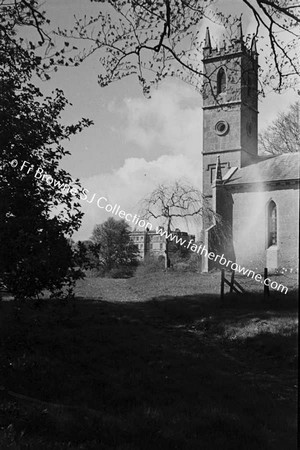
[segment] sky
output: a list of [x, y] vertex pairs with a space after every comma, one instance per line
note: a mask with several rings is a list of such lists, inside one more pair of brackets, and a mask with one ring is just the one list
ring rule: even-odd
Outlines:
[[[62, 166], [75, 177], [79, 178], [83, 187], [90, 191], [90, 199], [95, 192], [97, 197], [105, 196], [110, 204], [117, 204], [127, 213], [134, 214], [138, 212], [140, 200], [148, 194], [160, 183], [184, 178], [201, 188], [202, 112], [202, 100], [200, 94], [180, 80], [168, 79], [152, 92], [151, 99], [145, 99], [136, 78], [131, 77], [102, 88], [97, 83], [99, 64], [97, 57], [93, 56], [78, 67], [62, 68], [47, 81], [42, 83], [41, 88], [46, 95], [55, 88], [61, 88], [72, 105], [65, 112], [62, 119], [66, 123], [74, 123], [82, 117], [88, 117], [94, 121], [94, 125], [82, 132], [65, 145], [72, 154], [64, 159]], [[44, 0], [44, 7], [53, 27], [71, 28], [75, 15], [92, 14], [102, 6], [98, 3], [92, 3], [88, 0]], [[284, 111], [295, 99], [295, 91], [288, 91], [281, 95], [270, 93], [259, 102], [259, 130], [271, 123], [279, 112]], [[94, 226], [107, 220], [111, 215], [96, 205], [96, 201], [90, 204], [86, 201], [82, 201], [82, 209], [85, 214], [81, 229], [73, 236], [76, 241], [90, 238]], [[243, 9], [241, 0], [223, 0], [228, 12], [241, 13]], [[244, 13], [243, 20], [243, 33], [254, 32], [255, 23]], [[210, 25], [213, 44], [221, 37], [221, 32], [216, 26]], [[203, 39], [206, 32], [203, 25]]]

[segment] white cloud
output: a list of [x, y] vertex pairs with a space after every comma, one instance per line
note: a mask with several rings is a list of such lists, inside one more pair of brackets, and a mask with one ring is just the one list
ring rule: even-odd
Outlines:
[[[201, 163], [200, 158], [196, 161], [182, 154], [180, 155], [164, 155], [153, 161], [147, 161], [142, 158], [131, 158], [127, 159], [122, 167], [112, 173], [101, 174], [82, 180], [82, 185], [89, 190], [87, 201], [82, 201], [82, 208], [85, 213], [82, 227], [75, 237], [77, 239], [85, 239], [89, 237], [95, 224], [101, 223], [112, 215], [97, 206], [97, 201], [99, 197], [103, 196], [107, 198], [107, 203], [118, 204], [126, 213], [137, 214], [139, 209], [139, 202], [155, 188], [160, 183], [172, 181], [177, 179], [184, 178], [192, 182], [196, 186], [201, 187]], [[94, 194], [96, 194], [92, 203], [87, 203], [92, 199]], [[101, 205], [106, 203], [104, 200]]]
[[[119, 109], [123, 117], [123, 128], [122, 132], [125, 140], [132, 143], [141, 149], [141, 154], [148, 157], [132, 158], [126, 159], [121, 167], [109, 173], [103, 173], [81, 180], [83, 186], [89, 190], [89, 195], [87, 201], [82, 201], [82, 207], [85, 215], [81, 229], [74, 238], [79, 239], [84, 239], [89, 237], [95, 224], [103, 222], [111, 215], [104, 210], [97, 207], [97, 199], [102, 196], [106, 197], [111, 204], [117, 203], [125, 212], [134, 214], [138, 212], [140, 200], [154, 189], [158, 183], [184, 178], [201, 188], [202, 116], [202, 112], [198, 96], [192, 89], [172, 81], [164, 84], [163, 88], [154, 92], [151, 99], [139, 98], [126, 98], [123, 102], [121, 107], [114, 102], [110, 103], [110, 109]], [[88, 202], [96, 192], [94, 200], [90, 205]]]
[[202, 134], [202, 119], [201, 98], [193, 89], [177, 81], [171, 80], [163, 84], [160, 89], [153, 92], [151, 99], [139, 98], [128, 98], [124, 99], [122, 110], [122, 114], [126, 119], [124, 133], [126, 140], [134, 143], [144, 149], [148, 150], [148, 154], [155, 148], [159, 147], [166, 153], [179, 154], [177, 153], [192, 154], [199, 153], [201, 148]]

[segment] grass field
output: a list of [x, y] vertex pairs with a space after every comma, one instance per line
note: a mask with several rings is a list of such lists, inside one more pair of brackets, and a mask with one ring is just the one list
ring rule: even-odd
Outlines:
[[174, 272], [157, 274], [125, 280], [87, 279], [78, 283], [76, 300], [69, 303], [50, 301], [17, 305], [12, 300], [0, 303], [1, 372], [0, 377], [0, 449], [28, 449], [32, 450], [55, 449], [114, 449], [125, 450], [160, 449], [291, 450], [296, 448], [297, 317], [296, 296], [297, 276], [275, 279], [289, 287], [288, 295], [273, 292], [268, 300], [264, 302], [261, 286], [251, 280], [243, 280], [249, 294], [226, 296], [224, 303], [219, 300], [219, 274], [182, 274]]

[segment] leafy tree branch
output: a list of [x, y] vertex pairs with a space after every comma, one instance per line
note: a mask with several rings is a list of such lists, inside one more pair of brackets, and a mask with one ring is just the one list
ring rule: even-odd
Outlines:
[[[143, 0], [138, 2], [134, 0], [99, 1], [99, 14], [92, 17], [77, 18], [72, 30], [59, 29], [56, 34], [69, 42], [73, 40], [80, 42], [80, 51], [69, 56], [60, 52], [56, 63], [76, 66], [95, 53], [99, 53], [100, 68], [98, 78], [100, 86], [104, 86], [130, 75], [136, 75], [143, 89], [144, 95], [149, 95], [152, 86], [168, 76], [178, 77], [193, 86], [201, 92], [203, 78], [207, 77], [202, 68], [201, 59], [202, 55], [201, 44], [204, 32], [201, 23], [208, 20], [224, 27], [230, 40], [234, 37], [239, 18], [229, 15], [222, 11], [220, 3], [214, 1], [194, 0], [190, 1], [180, 0]], [[297, 49], [299, 34], [300, 6], [287, 1], [241, 0], [255, 19], [257, 24], [254, 37], [270, 49], [265, 62], [265, 77], [275, 90], [281, 90], [294, 84], [296, 78], [300, 73]], [[246, 45], [250, 45], [253, 36], [245, 36]], [[264, 40], [260, 35], [262, 30], [266, 35]]]

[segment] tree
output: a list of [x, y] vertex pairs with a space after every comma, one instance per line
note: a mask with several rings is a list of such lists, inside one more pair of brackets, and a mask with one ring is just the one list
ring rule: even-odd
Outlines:
[[141, 215], [148, 220], [152, 218], [156, 220], [163, 220], [163, 224], [166, 230], [165, 268], [169, 268], [171, 263], [170, 258], [170, 234], [173, 228], [181, 225], [183, 220], [186, 223], [191, 220], [194, 224], [202, 225], [203, 219], [219, 223], [220, 219], [214, 212], [207, 198], [197, 188], [186, 182], [180, 180], [170, 184], [161, 184], [147, 197], [141, 203]]
[[41, 60], [33, 51], [22, 44], [22, 38], [16, 34], [17, 26], [33, 24], [34, 29], [40, 30], [45, 19], [32, 10], [36, 2], [17, 1], [10, 3], [1, 1], [0, 44], [0, 141], [1, 145], [0, 184], [0, 277], [9, 290], [19, 299], [36, 296], [45, 289], [53, 291], [61, 290], [64, 284], [71, 286], [76, 277], [80, 276], [75, 255], [69, 242], [70, 237], [80, 226], [82, 215], [78, 201], [81, 191], [79, 180], [75, 180], [65, 171], [59, 168], [60, 161], [68, 152], [63, 149], [62, 142], [91, 124], [89, 120], [83, 119], [75, 125], [63, 126], [60, 122], [60, 115], [68, 103], [61, 90], [56, 90], [52, 97], [44, 98], [40, 90], [31, 83], [31, 78]]
[[[240, 18], [226, 14], [226, 2], [217, 2], [212, 0], [94, 0], [99, 3], [99, 14], [92, 17], [77, 18], [71, 31], [60, 29], [56, 33], [64, 39], [64, 46], [56, 59], [57, 64], [77, 65], [94, 53], [98, 53], [101, 66], [99, 81], [101, 87], [133, 74], [137, 76], [145, 94], [149, 94], [151, 86], [159, 82], [167, 76], [175, 76], [191, 84], [201, 91], [202, 82], [206, 75], [202, 70], [201, 57], [201, 41], [203, 37], [202, 21], [217, 23], [223, 26], [228, 38], [233, 38], [236, 34]], [[254, 36], [246, 35], [245, 40], [249, 47], [259, 36], [259, 45], [270, 53], [266, 60], [265, 77], [260, 77], [262, 91], [265, 84], [279, 91], [286, 87], [295, 85], [295, 81], [300, 73], [298, 53], [300, 10], [299, 2], [292, 0], [240, 0], [255, 21], [256, 25]], [[81, 48], [70, 53], [66, 51], [66, 39], [68, 47], [71, 41]], [[48, 68], [52, 67], [49, 61]]]
[[100, 247], [99, 245], [94, 243], [90, 240], [87, 240], [83, 241], [78, 241], [75, 245], [77, 249], [80, 256], [80, 267], [83, 269], [97, 269], [99, 265], [99, 253]]
[[120, 274], [124, 273], [131, 274], [138, 263], [138, 249], [135, 244], [131, 241], [129, 225], [123, 220], [115, 220], [114, 218], [110, 218], [102, 224], [96, 225], [93, 231], [91, 239], [93, 243], [99, 245], [99, 262], [104, 274], [110, 274], [116, 270], [120, 270]]
[[[173, 241], [171, 245], [171, 248], [169, 248], [170, 252], [174, 256], [179, 259], [188, 259], [191, 255], [191, 251], [187, 248], [188, 242], [188, 240], [186, 240], [186, 241], [183, 245], [179, 242]], [[171, 234], [176, 234], [176, 230]], [[189, 236], [184, 235], [184, 237], [189, 237]], [[180, 233], [179, 236], [181, 236]], [[184, 238], [182, 239], [185, 240]]]
[[268, 126], [266, 130], [259, 134], [259, 148], [262, 153], [270, 153], [276, 155], [284, 153], [300, 152], [300, 102], [298, 101], [290, 106], [286, 113], [283, 112], [279, 113], [277, 117], [272, 124]]

